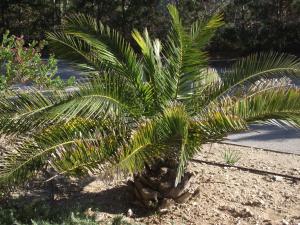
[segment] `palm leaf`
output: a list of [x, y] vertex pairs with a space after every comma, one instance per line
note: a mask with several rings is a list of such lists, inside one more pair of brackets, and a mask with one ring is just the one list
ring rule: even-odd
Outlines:
[[[141, 70], [136, 55], [129, 44], [122, 38], [118, 32], [104, 25], [92, 17], [81, 14], [75, 14], [67, 17], [63, 27], [63, 32], [69, 37], [71, 37], [78, 41], [90, 51], [92, 51], [93, 59], [89, 61], [97, 67], [97, 63], [101, 62], [115, 69], [126, 76], [131, 76], [130, 79], [137, 81], [141, 81]], [[78, 47], [63, 41], [65, 39], [54, 38], [56, 33], [48, 33], [48, 38], [50, 41], [54, 41], [54, 46], [60, 43], [67, 48], [71, 47], [77, 50], [81, 48]]]
[[[242, 86], [238, 88], [235, 92], [230, 95], [226, 95], [222, 97], [217, 98], [218, 92], [213, 93], [217, 95], [212, 94], [219, 86], [215, 84], [218, 83], [219, 85], [219, 80], [211, 81], [213, 82], [208, 83], [207, 88], [194, 95], [194, 97], [185, 101], [189, 112], [193, 115], [197, 115], [202, 109], [203, 111], [203, 106], [209, 109], [209, 103], [213, 105], [214, 104], [218, 104], [218, 102], [222, 102], [226, 97], [230, 97], [231, 101], [236, 101], [241, 98], [249, 96], [253, 94], [258, 94], [258, 93], [276, 89], [286, 89], [294, 87], [290, 79], [286, 77], [269, 79], [261, 79], [254, 82], [246, 86]], [[211, 99], [215, 99], [213, 102]], [[210, 89], [210, 91], [207, 90]]]
[[108, 76], [93, 81], [80, 86], [72, 92], [60, 91], [47, 94], [35, 91], [30, 91], [27, 93], [16, 93], [16, 97], [5, 97], [0, 99], [1, 111], [2, 114], [12, 116], [10, 120], [4, 121], [3, 119], [1, 126], [4, 131], [12, 133], [35, 129], [41, 126], [62, 121], [67, 121], [78, 116], [87, 118], [91, 117], [95, 118], [96, 117], [116, 116], [123, 112], [134, 117], [136, 115], [144, 111], [138, 99], [134, 94], [134, 89], [130, 89], [130, 84], [126, 84], [126, 82], [120, 82], [121, 78], [116, 76], [112, 77]]
[[[234, 114], [240, 116], [248, 122], [255, 122], [266, 123], [266, 121], [275, 125], [280, 125], [276, 121], [280, 120], [286, 124], [297, 127], [299, 127], [300, 109], [300, 90], [295, 87], [288, 88], [270, 89], [246, 96], [237, 101], [230, 107]], [[224, 107], [229, 103], [225, 103]]]
[[139, 125], [134, 131], [128, 143], [128, 147], [126, 147], [120, 156], [118, 167], [126, 170], [132, 173], [142, 171], [145, 165], [146, 164], [150, 165], [154, 163], [154, 160], [162, 157], [169, 154], [174, 155], [174, 150], [172, 146], [176, 146], [180, 143], [185, 144], [183, 140], [186, 134], [187, 120], [186, 115], [183, 110], [182, 106], [177, 106], [175, 105], [165, 109], [163, 113], [155, 118], [144, 122], [139, 124]]
[[96, 56], [95, 50], [89, 45], [85, 42], [78, 38], [66, 33], [62, 31], [54, 31], [56, 32], [48, 33], [46, 34], [49, 41], [49, 44], [54, 51], [55, 51], [57, 55], [68, 59], [75, 62], [82, 63], [83, 61], [98, 70], [101, 69], [101, 61], [98, 60]]
[[117, 162], [119, 152], [124, 146], [126, 142], [124, 139], [127, 135], [128, 132], [126, 126], [122, 122], [110, 121], [109, 120], [103, 124], [103, 121], [99, 126], [98, 124], [94, 133], [93, 131], [93, 135], [95, 139], [94, 141], [86, 141], [86, 139], [81, 139], [77, 141], [75, 146], [63, 146], [59, 148], [54, 152], [53, 152], [49, 161], [51, 166], [58, 172], [61, 174], [65, 174], [75, 176], [100, 173], [104, 171], [107, 172], [111, 165], [116, 164]]
[[47, 162], [49, 156], [59, 148], [68, 146], [72, 146], [76, 147], [76, 144], [82, 140], [87, 143], [91, 143], [95, 142], [95, 137], [91, 134], [96, 124], [92, 123], [87, 123], [87, 121], [77, 123], [69, 123], [62, 126], [61, 124], [58, 126], [48, 129], [41, 133], [33, 136], [31, 140], [27, 140], [13, 151], [6, 151], [0, 161], [1, 168], [0, 169], [0, 186], [13, 185], [23, 182], [40, 170]]
[[221, 98], [229, 94], [234, 95], [236, 90], [237, 91], [243, 86], [251, 84], [256, 81], [263, 78], [276, 78], [284, 76], [300, 76], [300, 61], [295, 56], [284, 54], [275, 53], [271, 52], [272, 53], [266, 53], [254, 54], [244, 58], [235, 63], [232, 68], [228, 70], [221, 76], [221, 80], [214, 83], [209, 86], [201, 93], [206, 96], [209, 96], [207, 100], [203, 102], [203, 106], [207, 104], [211, 101], [216, 99]]
[[205, 143], [218, 141], [222, 139], [225, 135], [247, 129], [246, 122], [242, 119], [235, 116], [229, 115], [224, 111], [219, 108], [217, 109], [212, 109], [208, 112], [203, 113], [203, 115], [197, 115], [199, 116], [189, 120], [188, 126], [184, 132], [185, 136], [182, 143], [179, 153], [179, 160], [177, 176], [175, 182], [175, 187], [179, 184], [186, 168], [185, 168], [187, 163], [195, 154], [201, 150], [201, 145]]
[[[262, 85], [263, 88], [252, 90], [254, 91], [237, 99], [233, 97], [228, 96], [221, 101], [210, 105], [190, 121], [189, 130], [189, 144], [187, 145], [186, 161], [193, 156], [200, 150], [199, 145], [206, 143], [212, 143], [221, 140], [229, 134], [239, 132], [248, 129], [247, 123], [257, 123], [272, 124], [278, 126], [287, 125], [299, 128], [300, 122], [300, 105], [299, 101], [300, 97], [300, 90], [294, 86], [285, 86], [283, 81], [282, 86], [270, 88], [270, 83]], [[191, 143], [191, 147], [188, 146]]]
[[52, 33], [48, 33], [47, 37], [48, 37], [50, 43], [58, 53], [63, 53], [61, 54], [64, 58], [73, 59], [73, 56], [77, 57], [78, 56], [82, 58], [82, 56], [92, 65], [97, 69], [103, 71], [103, 70], [123, 76], [135, 86], [140, 97], [144, 102], [146, 104], [151, 104], [152, 100], [152, 94], [147, 85], [143, 81], [143, 75], [142, 66], [136, 54], [128, 42], [116, 31], [103, 24], [92, 17], [81, 14], [77, 14], [68, 16], [64, 24], [62, 32]]
[[156, 39], [152, 41], [148, 33], [146, 28], [142, 36], [137, 30], [132, 31], [132, 35], [136, 42], [139, 46], [141, 50], [143, 56], [142, 60], [143, 64], [143, 73], [145, 81], [150, 84], [153, 98], [153, 102], [158, 110], [161, 110], [161, 107], [165, 105], [168, 101], [172, 100], [174, 94], [173, 90], [175, 90], [174, 85], [175, 81], [174, 78], [167, 73], [166, 72], [163, 66], [163, 62], [162, 47], [160, 41]]
[[175, 95], [176, 99], [179, 96], [184, 97], [192, 92], [193, 83], [199, 81], [204, 77], [201, 71], [208, 66], [208, 58], [206, 53], [203, 49], [209, 42], [213, 35], [216, 29], [222, 25], [222, 17], [218, 15], [215, 15], [208, 20], [200, 20], [193, 24], [190, 33], [185, 29], [180, 19], [178, 11], [175, 6], [169, 4], [168, 8], [172, 21], [171, 25], [172, 25], [171, 31], [168, 38], [167, 51], [168, 69], [170, 74], [174, 74], [177, 81]]

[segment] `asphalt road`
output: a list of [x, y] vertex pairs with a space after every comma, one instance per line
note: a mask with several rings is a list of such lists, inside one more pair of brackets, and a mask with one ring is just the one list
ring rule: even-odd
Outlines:
[[[300, 154], [300, 131], [292, 128], [279, 128], [275, 126], [265, 125], [254, 125], [256, 126], [251, 126], [251, 130], [246, 132], [229, 136], [225, 143], [227, 143], [258, 148], [288, 153]], [[78, 69], [77, 69], [69, 63], [65, 61], [60, 60], [58, 63], [58, 73], [64, 80], [71, 76], [82, 77]], [[295, 81], [300, 87], [300, 80]]]
[[300, 129], [288, 128], [289, 127], [284, 128], [280, 128], [276, 126], [266, 125], [253, 125], [249, 131], [241, 133], [228, 136], [226, 141], [223, 141], [226, 143], [238, 145], [258, 148], [287, 153], [291, 153], [300, 155]]

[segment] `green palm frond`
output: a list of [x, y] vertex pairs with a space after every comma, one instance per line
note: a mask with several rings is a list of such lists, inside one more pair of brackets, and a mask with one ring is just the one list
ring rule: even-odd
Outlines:
[[190, 121], [189, 134], [189, 140], [193, 147], [188, 149], [189, 158], [199, 151], [199, 147], [201, 144], [219, 141], [231, 133], [236, 133], [248, 129], [247, 123], [257, 123], [272, 124], [278, 126], [287, 125], [299, 128], [300, 122], [300, 105], [299, 101], [300, 97], [300, 90], [294, 86], [288, 85], [287, 87], [284, 81], [281, 86], [270, 87], [270, 83], [268, 83], [261, 86], [264, 88], [256, 89], [252, 92], [237, 99], [233, 97], [228, 96], [221, 101], [217, 103], [212, 104]]
[[246, 96], [233, 103], [233, 104], [224, 100], [224, 108], [228, 103], [230, 109], [232, 110], [233, 114], [245, 119], [248, 123], [253, 122], [268, 123], [272, 123], [277, 126], [281, 124], [275, 121], [281, 121], [287, 124], [292, 126], [299, 127], [300, 117], [300, 89], [295, 87], [288, 88], [290, 89], [285, 88], [269, 89]]
[[91, 71], [91, 69], [96, 70], [100, 70], [105, 67], [103, 66], [102, 61], [97, 58], [97, 54], [96, 50], [92, 48], [89, 44], [78, 38], [70, 34], [66, 33], [62, 31], [54, 31], [56, 32], [48, 33], [46, 34], [49, 41], [49, 44], [54, 51], [55, 51], [58, 56], [69, 59], [70, 60], [77, 63], [81, 63], [84, 62], [84, 63], [89, 65]]
[[54, 103], [56, 98], [58, 101], [63, 100], [65, 99], [66, 95], [59, 91], [49, 92], [51, 93], [44, 94], [40, 91], [36, 89], [32, 89], [27, 92], [25, 91], [13, 91], [6, 93], [3, 94], [0, 98], [0, 111], [1, 115], [4, 115], [13, 116], [16, 114], [25, 114], [37, 108], [41, 110]]
[[221, 14], [216, 13], [209, 18], [205, 18], [197, 20], [193, 23], [190, 29], [191, 36], [193, 40], [197, 45], [196, 48], [204, 50], [208, 43], [210, 42], [214, 35], [217, 29], [218, 28], [224, 25], [223, 15]]
[[207, 99], [204, 103], [204, 105], [215, 99], [223, 97], [229, 94], [234, 95], [236, 90], [237, 92], [242, 86], [248, 85], [260, 79], [265, 78], [270, 78], [286, 76], [300, 76], [300, 61], [297, 57], [290, 55], [271, 52], [272, 53], [264, 53], [254, 54], [249, 56], [242, 59], [237, 62], [221, 76], [221, 80], [214, 83], [208, 86], [201, 94], [209, 97]]
[[192, 145], [188, 142], [191, 142], [191, 139], [188, 138], [189, 132], [188, 134], [189, 122], [189, 117], [186, 112], [185, 108], [181, 105], [180, 105], [174, 110], [168, 110], [164, 113], [170, 118], [174, 118], [174, 119], [173, 123], [172, 121], [168, 122], [173, 126], [170, 126], [171, 130], [175, 131], [177, 136], [179, 137], [179, 152], [174, 154], [178, 155], [178, 163], [177, 174], [174, 185], [177, 186], [180, 182], [186, 168], [186, 166], [188, 159], [189, 159]]
[[72, 146], [76, 147], [77, 143], [83, 140], [87, 143], [94, 143], [96, 140], [93, 134], [93, 131], [95, 127], [95, 123], [90, 123], [85, 120], [83, 122], [71, 123], [50, 128], [45, 130], [39, 134], [33, 136], [31, 139], [27, 140], [13, 151], [5, 151], [3, 156], [0, 160], [0, 186], [13, 185], [20, 183], [26, 180], [45, 166], [50, 155], [60, 148], [68, 146]]
[[0, 97], [0, 102], [1, 114], [2, 118], [0, 125], [2, 132], [10, 132], [14, 133], [23, 132], [27, 130], [31, 127], [35, 127], [39, 125], [41, 121], [35, 121], [34, 118], [38, 117], [49, 110], [53, 106], [61, 102], [65, 102], [69, 98], [68, 94], [64, 92], [58, 91], [47, 93], [43, 93], [38, 90], [33, 89], [26, 92], [22, 92], [14, 91], [6, 95]]
[[246, 87], [244, 87], [240, 88], [239, 94], [235, 96], [236, 98], [240, 97], [247, 96], [254, 94], [257, 94], [261, 92], [265, 92], [270, 90], [279, 89], [285, 89], [294, 88], [296, 87], [289, 78], [285, 77], [281, 77], [283, 78], [264, 79], [261, 79], [257, 81]]
[[119, 82], [123, 79], [117, 76], [104, 76], [89, 83], [86, 83], [71, 92], [62, 91], [47, 93], [36, 92], [31, 91], [26, 93], [16, 93], [15, 97], [8, 97], [0, 98], [0, 103], [3, 116], [9, 114], [12, 118], [2, 122], [1, 127], [5, 132], [22, 132], [35, 129], [40, 126], [44, 126], [48, 123], [54, 123], [62, 121], [66, 121], [79, 116], [87, 118], [91, 117], [93, 118], [100, 117], [104, 118], [109, 115], [114, 117], [121, 113], [125, 113], [134, 117], [142, 113], [144, 109], [134, 91], [135, 89], [125, 82]]
[[150, 121], [140, 122], [137, 128], [133, 131], [129, 142], [127, 146], [123, 151], [120, 156], [120, 161], [119, 159], [118, 167], [131, 173], [138, 172], [142, 171], [146, 163], [151, 164], [153, 163], [155, 158], [162, 157], [166, 150], [167, 146], [158, 141], [161, 139], [168, 138], [168, 136], [160, 136], [159, 133], [160, 129], [159, 124], [157, 120], [152, 120]]
[[201, 145], [205, 143], [217, 141], [222, 140], [227, 134], [238, 132], [247, 129], [246, 121], [238, 117], [226, 114], [226, 112], [221, 109], [213, 110], [207, 112], [201, 116], [194, 118], [189, 120], [188, 128], [184, 131], [185, 136], [186, 135], [182, 141], [181, 146], [179, 153], [179, 160], [177, 176], [175, 182], [175, 187], [180, 183], [182, 175], [184, 174], [185, 168], [187, 163], [195, 154], [201, 150]]
[[80, 176], [88, 174], [93, 174], [100, 173], [104, 171], [108, 170], [109, 162], [113, 162], [114, 155], [116, 151], [117, 147], [114, 145], [108, 145], [105, 140], [101, 140], [87, 141], [87, 139], [83, 139], [76, 142], [71, 146], [64, 146], [60, 148], [53, 152], [49, 161], [49, 164], [60, 174], [75, 176]]
[[[90, 63], [95, 65], [95, 67], [99, 67], [99, 63], [103, 64], [104, 66], [114, 70], [130, 79], [135, 84], [140, 83], [141, 85], [142, 79], [141, 66], [135, 53], [128, 42], [116, 31], [103, 24], [92, 17], [81, 14], [77, 14], [68, 16], [64, 24], [62, 33], [65, 33], [71, 39], [77, 40], [83, 46], [89, 50], [89, 59]], [[64, 42], [64, 39], [59, 40], [60, 36], [56, 37], [55, 33], [49, 33], [48, 38], [50, 42], [54, 41], [54, 47], [59, 42], [63, 46], [62, 50], [66, 48], [77, 49], [79, 49], [71, 43], [67, 42]]]
[[117, 115], [122, 112], [126, 112], [128, 115], [133, 116], [141, 114], [144, 110], [139, 99], [134, 91], [135, 89], [125, 82], [120, 82], [123, 80], [118, 76], [102, 76], [101, 79], [98, 79], [90, 83], [85, 84], [81, 86], [78, 92], [75, 92], [70, 100], [54, 107], [50, 113], [51, 117], [53, 115], [56, 120], [57, 117], [63, 118], [67, 120], [74, 118], [78, 116], [85, 117], [97, 117], [101, 116], [103, 119], [107, 115]]
[[204, 47], [208, 44], [216, 29], [222, 25], [222, 16], [216, 15], [205, 21], [200, 20], [193, 24], [190, 33], [185, 29], [180, 18], [179, 13], [175, 6], [169, 4], [168, 8], [172, 19], [172, 26], [170, 34], [168, 38], [167, 53], [166, 52], [169, 67], [168, 69], [170, 74], [174, 75], [177, 81], [175, 95], [175, 99], [179, 96], [183, 97], [192, 92], [193, 83], [201, 80], [204, 76], [201, 72], [208, 64], [208, 58], [207, 54], [204, 50]]
[[49, 161], [51, 166], [58, 172], [62, 174], [77, 176], [94, 173], [92, 174], [100, 173], [104, 171], [108, 171], [111, 166], [117, 163], [118, 157], [119, 152], [123, 149], [126, 143], [125, 137], [128, 135], [127, 127], [122, 123], [107, 120], [106, 122], [97, 125], [93, 135], [97, 139], [93, 140], [85, 139], [82, 138], [78, 141], [77, 141], [75, 146], [63, 146], [59, 148], [54, 152], [53, 152]]
[[[300, 110], [300, 105], [299, 101], [300, 95], [300, 90], [293, 86], [288, 88], [286, 87], [275, 88], [260, 90], [259, 92], [251, 93], [238, 99], [233, 98], [228, 96], [221, 101], [215, 104], [212, 104], [196, 117], [195, 117], [193, 125], [192, 133], [198, 133], [199, 137], [202, 141], [202, 143], [213, 142], [220, 140], [229, 134], [238, 132], [247, 129], [247, 123], [270, 123], [278, 126], [282, 123], [296, 127], [299, 127]], [[194, 132], [193, 129], [199, 130]]]
[[195, 117], [191, 123], [191, 134], [196, 135], [202, 144], [210, 142], [220, 141], [227, 135], [231, 133], [235, 133], [247, 129], [247, 125], [246, 121], [242, 118], [228, 111], [223, 108], [218, 106], [219, 107], [212, 107], [208, 110], [199, 115], [200, 116]]
[[143, 69], [144, 73], [143, 73], [145, 81], [151, 85], [151, 89], [153, 93], [152, 95], [154, 99], [154, 103], [156, 104], [156, 108], [160, 109], [166, 102], [171, 100], [174, 94], [175, 87], [174, 85], [175, 81], [174, 78], [167, 73], [166, 72], [162, 62], [164, 59], [162, 53], [162, 46], [158, 38], [152, 41], [146, 28], [142, 36], [137, 30], [132, 31], [132, 35], [136, 42], [139, 46], [141, 50], [143, 56], [142, 60], [143, 64]]
[[76, 14], [67, 17], [61, 32], [48, 33], [47, 36], [51, 45], [57, 53], [68, 59], [74, 59], [73, 56], [81, 58], [84, 57], [87, 62], [97, 70], [101, 72], [106, 71], [111, 74], [116, 74], [128, 79], [135, 88], [145, 105], [153, 104], [153, 93], [150, 86], [143, 82], [143, 67], [135, 52], [127, 41], [116, 31], [98, 21], [92, 17], [81, 14]]
[[138, 127], [133, 132], [128, 142], [128, 147], [125, 148], [120, 157], [118, 165], [121, 168], [127, 170], [132, 173], [138, 171], [140, 171], [144, 168], [145, 164], [153, 165], [154, 160], [162, 157], [175, 151], [172, 146], [180, 144], [185, 137], [187, 122], [186, 114], [184, 112], [182, 106], [171, 106], [165, 109], [163, 113], [152, 120], [148, 120], [140, 123]]
[[[213, 105], [218, 102], [222, 102], [226, 97], [230, 97], [231, 101], [236, 101], [241, 98], [262, 92], [270, 91], [276, 89], [288, 89], [295, 86], [291, 81], [291, 80], [286, 77], [281, 78], [265, 79], [258, 80], [245, 86], [242, 86], [235, 90], [235, 93], [230, 95], [226, 95], [217, 99], [216, 99], [217, 92], [213, 92], [220, 86], [213, 86], [217, 83], [219, 83], [219, 79], [208, 83], [208, 86], [210, 90], [206, 89], [201, 92], [197, 93], [193, 98], [185, 102], [190, 113], [195, 115], [201, 111], [205, 107], [209, 107], [209, 103]], [[215, 93], [216, 95], [210, 94], [211, 93]]]

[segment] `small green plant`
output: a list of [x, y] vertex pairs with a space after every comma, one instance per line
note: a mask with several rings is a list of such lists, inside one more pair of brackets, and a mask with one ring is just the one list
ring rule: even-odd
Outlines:
[[8, 89], [11, 85], [18, 84], [30, 84], [36, 87], [41, 88], [60, 88], [66, 85], [72, 85], [75, 81], [73, 76], [68, 81], [64, 81], [59, 77], [56, 76], [57, 70], [57, 61], [52, 54], [47, 61], [43, 60], [41, 56], [41, 52], [46, 44], [45, 40], [40, 42], [34, 41], [26, 45], [25, 41], [23, 36], [18, 37], [11, 35], [8, 30], [3, 36], [2, 41], [0, 44], [0, 90], [4, 90]]
[[62, 225], [60, 224], [67, 225], [98, 225], [99, 223], [92, 219], [83, 217], [79, 215], [77, 215], [73, 213], [71, 213], [71, 215], [61, 222], [60, 223], [56, 223], [45, 221], [32, 221], [32, 225]]
[[228, 149], [223, 152], [223, 156], [225, 163], [229, 165], [233, 165], [237, 163], [241, 158], [240, 153], [236, 151], [229, 149]]
[[0, 224], [3, 225], [7, 225], [16, 224], [17, 222], [16, 215], [15, 217], [16, 212], [15, 209], [11, 208], [4, 208], [0, 207]]
[[[57, 218], [53, 217], [45, 218], [36, 218], [39, 217], [38, 213], [33, 209], [28, 216], [25, 212], [17, 211], [13, 208], [0, 208], [0, 224], [3, 225], [59, 225], [98, 225], [99, 223], [92, 218], [88, 218], [80, 213], [73, 213]], [[118, 216], [104, 222], [105, 225], [132, 225], [124, 220], [123, 221], [123, 217]], [[23, 213], [25, 215], [19, 215]], [[35, 216], [29, 216], [35, 214]]]

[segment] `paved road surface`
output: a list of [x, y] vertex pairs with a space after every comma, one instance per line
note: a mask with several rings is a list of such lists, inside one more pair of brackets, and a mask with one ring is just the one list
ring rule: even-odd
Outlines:
[[298, 154], [300, 155], [300, 129], [286, 128], [280, 128], [275, 126], [267, 125], [252, 125], [250, 131], [245, 132], [238, 134], [230, 135], [225, 143], [235, 144], [239, 145], [259, 148], [282, 152]]
[[[251, 131], [239, 134], [232, 135], [228, 137], [229, 141], [225, 141], [228, 143], [240, 145], [260, 148], [289, 153], [300, 154], [300, 130], [297, 130], [289, 128], [285, 129], [274, 126], [261, 126], [257, 125], [251, 127], [252, 129]], [[77, 77], [81, 77], [79, 70], [78, 70], [69, 63], [65, 61], [58, 61], [58, 72], [61, 77], [65, 79], [72, 75]], [[297, 85], [300, 85], [299, 79], [297, 83]]]

